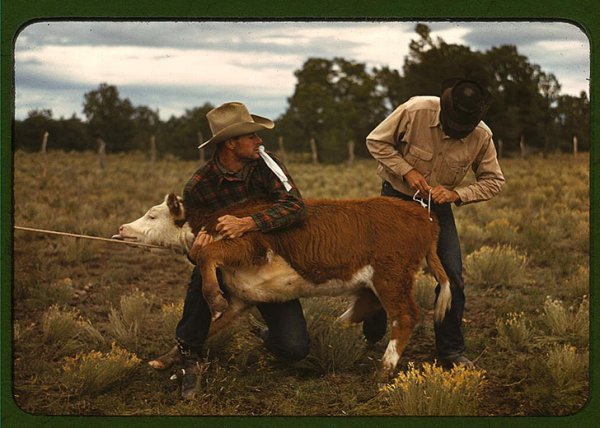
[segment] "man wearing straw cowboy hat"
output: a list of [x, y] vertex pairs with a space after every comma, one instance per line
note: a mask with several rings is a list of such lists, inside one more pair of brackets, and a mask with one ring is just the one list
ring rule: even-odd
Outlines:
[[[450, 280], [452, 296], [451, 308], [442, 323], [434, 325], [437, 355], [442, 365], [449, 368], [456, 364], [472, 367], [473, 363], [463, 355], [465, 348], [461, 325], [465, 301], [460, 244], [450, 203], [461, 205], [490, 199], [500, 192], [505, 180], [498, 162], [491, 132], [482, 120], [491, 102], [491, 97], [477, 82], [461, 78], [446, 79], [442, 84], [440, 97], [426, 96], [416, 96], [401, 105], [367, 136], [367, 147], [378, 163], [377, 173], [383, 181], [381, 194], [411, 200], [419, 198], [425, 207], [432, 201], [431, 210], [435, 212], [440, 225], [438, 253]], [[363, 330], [368, 340], [373, 342], [379, 340], [386, 332], [386, 314], [382, 311], [364, 322]], [[459, 186], [470, 168], [475, 173], [476, 182]], [[439, 284], [436, 289], [436, 299], [439, 292]]]
[[[261, 231], [266, 233], [301, 222], [307, 216], [303, 199], [284, 166], [266, 153], [257, 132], [274, 128], [274, 123], [267, 118], [250, 114], [244, 104], [237, 102], [228, 102], [208, 112], [207, 117], [213, 137], [199, 146], [201, 148], [208, 144], [216, 145], [214, 156], [194, 173], [184, 188], [183, 199], [187, 210], [199, 209], [210, 212], [251, 199], [262, 198], [274, 201], [268, 209], [249, 216], [240, 218], [228, 215], [219, 218], [217, 230], [227, 238], [234, 239], [249, 231]], [[200, 352], [207, 335], [211, 320], [211, 312], [201, 292], [201, 277], [196, 267], [190, 280], [184, 303], [183, 315], [176, 328], [176, 337], [180, 352], [182, 371], [182, 396], [185, 400], [194, 398]], [[269, 350], [282, 359], [297, 360], [304, 358], [308, 354], [309, 339], [301, 306], [298, 300], [279, 303], [268, 303], [256, 305], [268, 326], [259, 332]], [[213, 240], [207, 233], [199, 232], [188, 255], [194, 260], [198, 250]]]

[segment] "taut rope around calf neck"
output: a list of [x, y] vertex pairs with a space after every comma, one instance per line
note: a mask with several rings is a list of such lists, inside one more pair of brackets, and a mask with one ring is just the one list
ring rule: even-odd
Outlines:
[[128, 241], [113, 239], [99, 237], [84, 235], [62, 232], [41, 229], [25, 227], [18, 226], [14, 226], [14, 230], [20, 230], [40, 233], [54, 235], [65, 236], [86, 239], [103, 241], [107, 242], [124, 244], [132, 246], [136, 246], [153, 248], [162, 249], [166, 249], [168, 248], [156, 245], [135, 242], [133, 241]]

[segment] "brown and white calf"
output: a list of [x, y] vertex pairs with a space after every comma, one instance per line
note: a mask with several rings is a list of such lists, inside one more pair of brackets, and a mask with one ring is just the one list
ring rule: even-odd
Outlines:
[[[227, 308], [211, 326], [209, 336], [221, 329], [243, 311], [260, 302], [275, 302], [307, 297], [353, 295], [353, 303], [339, 319], [345, 322], [361, 322], [383, 307], [386, 312], [391, 331], [391, 338], [382, 360], [383, 375], [390, 374], [394, 369], [407, 343], [418, 318], [418, 309], [412, 294], [414, 277], [425, 258], [441, 288], [434, 312], [434, 321], [441, 322], [450, 306], [451, 296], [448, 279], [437, 254], [439, 227], [435, 218], [431, 220], [427, 211], [417, 204], [387, 197], [347, 200], [306, 200], [307, 219], [299, 225], [267, 233], [251, 232], [234, 239], [220, 239], [215, 231], [216, 219], [225, 213], [242, 217], [261, 210], [270, 205], [265, 202], [250, 202], [208, 215], [201, 213], [186, 213], [181, 198], [169, 193], [160, 205], [152, 207], [145, 215], [134, 222], [122, 225], [116, 238], [132, 240], [188, 251], [197, 232], [203, 228], [216, 239], [201, 250], [197, 261], [202, 277], [203, 293], [214, 314]], [[171, 363], [176, 352], [174, 347], [168, 354], [149, 363], [156, 368], [162, 368]], [[216, 276], [216, 269], [221, 269], [224, 284], [229, 294], [229, 300], [224, 303]]]

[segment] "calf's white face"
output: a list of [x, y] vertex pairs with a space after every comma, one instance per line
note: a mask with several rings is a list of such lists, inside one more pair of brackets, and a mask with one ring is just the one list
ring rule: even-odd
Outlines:
[[113, 236], [114, 239], [118, 239], [162, 246], [186, 252], [189, 248], [189, 241], [194, 238], [189, 225], [184, 221], [185, 217], [181, 198], [173, 194], [167, 194], [161, 204], [152, 207], [141, 217], [133, 222], [124, 224], [119, 227], [119, 233]]

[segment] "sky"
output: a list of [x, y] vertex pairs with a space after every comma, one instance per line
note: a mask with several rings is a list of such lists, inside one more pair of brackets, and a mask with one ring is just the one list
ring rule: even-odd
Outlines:
[[[387, 66], [401, 71], [410, 41], [419, 38], [414, 30], [417, 21], [308, 21], [256, 21], [244, 22], [224, 21], [168, 22], [51, 21], [34, 23], [22, 29], [15, 41], [15, 117], [23, 120], [31, 109], [51, 109], [55, 118], [76, 116], [83, 119], [82, 106], [85, 93], [97, 89], [102, 82], [117, 86], [121, 98], [128, 98], [134, 106], [144, 105], [158, 111], [162, 120], [184, 114], [186, 110], [209, 103], [216, 105], [230, 101], [242, 101], [253, 113], [275, 119], [285, 112], [288, 98], [293, 94], [296, 81], [294, 74], [309, 57], [331, 58], [338, 57], [365, 63], [370, 67]], [[544, 72], [554, 74], [562, 85], [561, 94], [579, 95], [582, 90], [589, 94], [590, 46], [586, 34], [575, 25], [564, 22], [433, 22], [421, 21], [431, 28], [433, 38], [441, 37], [445, 42], [462, 44], [483, 52], [494, 46], [512, 44], [532, 63], [539, 64]]]

